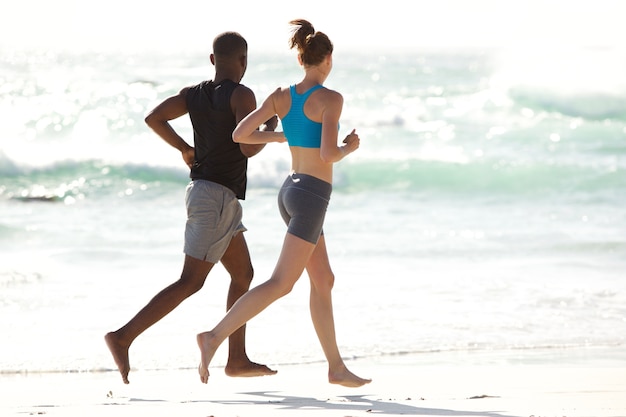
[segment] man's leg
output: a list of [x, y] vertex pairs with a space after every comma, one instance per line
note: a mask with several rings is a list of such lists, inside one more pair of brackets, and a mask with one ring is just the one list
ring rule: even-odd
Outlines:
[[161, 291], [125, 325], [116, 331], [106, 334], [105, 340], [111, 352], [122, 377], [124, 383], [128, 384], [128, 374], [130, 370], [129, 357], [129, 348], [136, 337], [176, 308], [182, 301], [201, 289], [209, 272], [214, 264], [185, 255], [184, 264], [180, 279]]
[[[222, 263], [230, 275], [231, 281], [227, 298], [227, 310], [229, 310], [233, 305], [242, 295], [248, 291], [253, 277], [253, 269], [247, 244], [242, 231], [235, 235], [221, 260]], [[246, 325], [243, 325], [229, 337], [229, 352], [228, 361], [225, 369], [225, 373], [230, 376], [237, 377], [246, 377], [272, 375], [277, 372], [264, 365], [257, 364], [250, 361], [246, 353], [245, 338]]]

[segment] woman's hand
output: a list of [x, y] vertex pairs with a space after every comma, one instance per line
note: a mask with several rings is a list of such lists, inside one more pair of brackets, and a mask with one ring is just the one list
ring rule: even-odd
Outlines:
[[345, 145], [341, 147], [345, 155], [346, 155], [355, 151], [355, 150], [359, 148], [360, 144], [360, 139], [358, 135], [355, 130], [354, 128], [351, 133], [347, 135], [343, 142]]

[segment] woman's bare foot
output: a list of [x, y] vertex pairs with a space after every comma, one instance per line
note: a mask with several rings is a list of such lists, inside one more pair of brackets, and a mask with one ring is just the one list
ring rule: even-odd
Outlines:
[[225, 372], [227, 376], [234, 377], [252, 377], [274, 375], [278, 372], [271, 369], [265, 365], [259, 364], [246, 360], [246, 362], [239, 364], [234, 364], [229, 360], [225, 368]]
[[111, 353], [120, 373], [125, 384], [129, 384], [128, 376], [130, 369], [128, 347], [120, 343], [115, 332], [108, 332], [104, 338], [106, 343]]
[[204, 332], [197, 335], [197, 342], [200, 349], [201, 355], [201, 360], [199, 365], [198, 370], [200, 377], [201, 382], [205, 384], [207, 383], [210, 374], [208, 369], [210, 362], [220, 344], [216, 342], [211, 332]]
[[341, 367], [333, 371], [329, 370], [328, 378], [331, 384], [336, 384], [341, 385], [347, 387], [358, 387], [362, 386], [371, 382], [371, 379], [367, 379], [361, 378], [349, 371], [345, 365], [342, 365]]

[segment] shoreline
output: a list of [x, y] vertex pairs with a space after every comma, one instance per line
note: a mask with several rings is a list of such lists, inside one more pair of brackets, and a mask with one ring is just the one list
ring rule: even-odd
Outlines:
[[[362, 356], [345, 356], [344, 360], [350, 369], [354, 363], [367, 363], [385, 366], [398, 364], [421, 367], [482, 366], [513, 366], [540, 365], [570, 367], [617, 367], [626, 366], [626, 344], [613, 344], [586, 346], [576, 345], [566, 346], [520, 347], [498, 348], [474, 348], [404, 352], [380, 352]], [[100, 353], [90, 361], [99, 365], [89, 367], [83, 362], [75, 367], [36, 369], [0, 369], [0, 378], [14, 376], [29, 376], [63, 374], [97, 374], [118, 373], [109, 350], [98, 346]], [[253, 360], [267, 365], [271, 368], [291, 367], [322, 366], [326, 363], [323, 356], [298, 362], [274, 362], [276, 355], [265, 352], [255, 352]], [[131, 375], [140, 372], [175, 372], [196, 371], [195, 362], [186, 361], [194, 366], [171, 367], [167, 366], [160, 368], [146, 366], [146, 361], [132, 368]], [[221, 372], [225, 363], [225, 354], [223, 350], [213, 359], [211, 368]], [[196, 348], [189, 352], [196, 354]]]

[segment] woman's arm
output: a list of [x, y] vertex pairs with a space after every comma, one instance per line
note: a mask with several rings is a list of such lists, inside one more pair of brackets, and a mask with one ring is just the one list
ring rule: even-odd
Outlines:
[[337, 145], [338, 135], [338, 126], [343, 104], [343, 98], [338, 92], [328, 90], [328, 95], [325, 99], [325, 104], [322, 116], [322, 134], [320, 152], [320, 157], [323, 162], [328, 163], [334, 163], [339, 161], [359, 147], [360, 140], [354, 129], [343, 141], [344, 145], [340, 146]]
[[233, 141], [238, 143], [257, 144], [261, 144], [273, 142], [285, 142], [285, 137], [283, 132], [277, 132], [265, 130], [263, 131], [257, 129], [274, 117], [276, 113], [273, 102], [273, 93], [263, 102], [261, 106], [246, 116], [236, 127], [232, 135]]
[[[243, 154], [247, 157], [250, 158], [254, 156], [260, 152], [266, 145], [266, 143], [258, 144], [239, 143], [240, 149]], [[277, 125], [278, 121], [277, 116], [275, 116], [265, 122], [260, 128], [261, 131], [274, 131]]]

